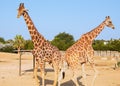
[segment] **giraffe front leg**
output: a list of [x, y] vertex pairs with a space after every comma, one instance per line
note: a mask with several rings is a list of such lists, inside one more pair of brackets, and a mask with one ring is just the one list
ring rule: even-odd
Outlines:
[[42, 81], [42, 86], [45, 86], [45, 62], [44, 62], [40, 64], [41, 75]]
[[60, 85], [62, 78], [62, 71], [58, 72], [60, 73], [58, 77], [58, 86], [60, 86]]
[[55, 70], [55, 74], [54, 72], [55, 76], [53, 86], [57, 86], [58, 76], [58, 69], [57, 68], [53, 70]]
[[37, 85], [38, 86], [40, 85], [39, 82], [37, 75], [38, 65], [39, 67], [39, 62], [36, 61], [36, 65], [35, 65], [33, 77], [35, 78]]

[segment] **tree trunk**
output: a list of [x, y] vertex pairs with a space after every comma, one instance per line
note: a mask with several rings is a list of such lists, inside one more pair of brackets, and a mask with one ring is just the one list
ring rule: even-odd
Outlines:
[[19, 46], [18, 51], [19, 63], [19, 76], [21, 76], [21, 58], [20, 47]]

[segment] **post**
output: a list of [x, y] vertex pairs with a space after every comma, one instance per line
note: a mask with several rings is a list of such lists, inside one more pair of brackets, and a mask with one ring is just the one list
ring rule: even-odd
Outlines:
[[19, 51], [19, 76], [21, 76], [21, 53]]

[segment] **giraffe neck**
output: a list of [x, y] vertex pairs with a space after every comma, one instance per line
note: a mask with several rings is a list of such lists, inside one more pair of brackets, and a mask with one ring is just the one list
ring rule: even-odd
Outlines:
[[44, 44], [45, 39], [44, 38], [38, 31], [34, 25], [28, 13], [28, 12], [25, 11], [23, 14], [24, 19], [28, 28], [30, 34], [34, 47], [34, 48], [40, 46], [38, 47], [42, 46], [43, 42]]
[[94, 29], [89, 32], [85, 34], [91, 42], [97, 37], [104, 28], [105, 27], [105, 23], [103, 21], [101, 24]]

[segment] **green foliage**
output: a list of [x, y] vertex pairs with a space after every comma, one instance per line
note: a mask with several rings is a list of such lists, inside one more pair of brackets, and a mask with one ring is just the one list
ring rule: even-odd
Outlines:
[[14, 39], [13, 48], [14, 46], [14, 48], [19, 50], [24, 48], [25, 42], [24, 38], [20, 35], [16, 35]]
[[[115, 51], [119, 51], [120, 53], [120, 40], [112, 40], [112, 39], [108, 41], [100, 40], [94, 40], [93, 46], [94, 50], [106, 50]], [[106, 45], [105, 43], [106, 41]]]
[[13, 52], [13, 49], [12, 42], [6, 41], [5, 42], [4, 38], [0, 37], [0, 44], [1, 42], [0, 52]]
[[59, 33], [57, 36], [56, 34], [55, 38], [50, 42], [61, 50], [65, 50], [69, 47], [75, 42], [73, 36], [67, 33], [63, 32], [64, 33]]
[[113, 40], [111, 39], [108, 44], [108, 49], [112, 51], [119, 51], [120, 53], [120, 40]]
[[15, 42], [11, 39], [7, 40], [6, 39], [5, 43], [13, 44]]
[[0, 52], [8, 52], [12, 53], [13, 51], [13, 47], [11, 46], [7, 46], [2, 48], [1, 47]]
[[105, 49], [104, 40], [94, 40], [93, 46], [94, 50], [104, 50]]
[[4, 45], [5, 41], [4, 38], [0, 37], [0, 43], [3, 43]]
[[[24, 38], [20, 35], [16, 35], [13, 41], [12, 39], [5, 41], [4, 38], [0, 37], [0, 43], [1, 43], [0, 47], [0, 51], [5, 52], [12, 52], [14, 47], [14, 49], [22, 49], [29, 50], [33, 49], [33, 44], [31, 40], [24, 40]], [[94, 40], [93, 45], [94, 50], [100, 50], [104, 51], [108, 50], [113, 51], [119, 51], [120, 53], [120, 39], [112, 39], [107, 41], [105, 40]], [[54, 38], [51, 42], [51, 44], [55, 45], [57, 47], [61, 50], [65, 50], [70, 47], [70, 46], [74, 44], [75, 41], [74, 40], [73, 36], [67, 33], [63, 32], [61, 33], [60, 33], [54, 37]]]
[[26, 40], [24, 49], [26, 50], [30, 50], [33, 49], [33, 42], [30, 40]]

